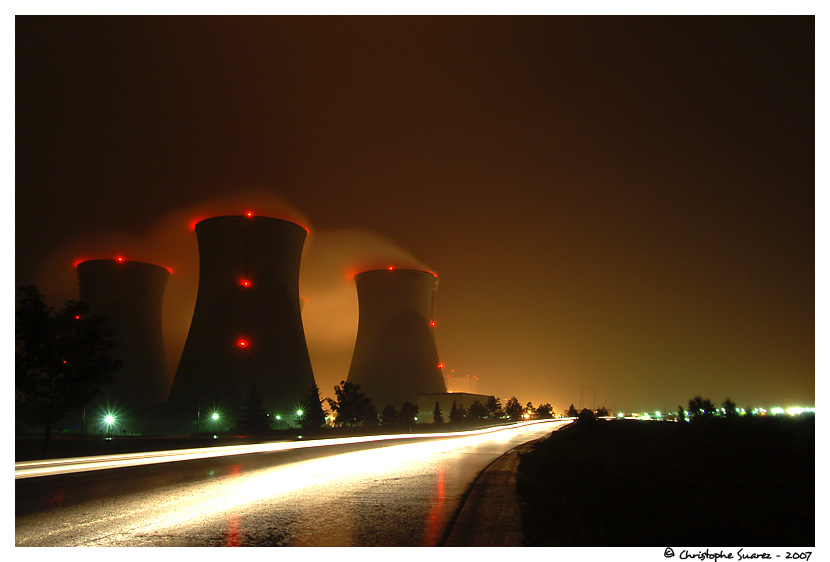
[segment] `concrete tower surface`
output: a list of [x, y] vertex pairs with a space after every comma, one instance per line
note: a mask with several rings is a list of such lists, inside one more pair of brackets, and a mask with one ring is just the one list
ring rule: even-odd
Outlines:
[[356, 341], [347, 381], [360, 385], [362, 391], [370, 398], [379, 412], [389, 403], [398, 408], [405, 400], [415, 404], [418, 394], [446, 392], [434, 336], [432, 312], [434, 294], [437, 284], [437, 276], [427, 271], [389, 268], [362, 272], [354, 277], [358, 293], [359, 317]]
[[89, 260], [77, 264], [80, 300], [89, 306], [91, 313], [108, 317], [107, 328], [115, 330], [114, 339], [117, 345], [111, 355], [123, 363], [114, 376], [113, 382], [104, 387], [103, 396], [112, 407], [151, 406], [164, 402], [170, 387], [162, 331], [162, 300], [170, 272], [163, 267], [147, 263], [126, 260], [120, 257], [114, 260]]
[[254, 385], [262, 401], [262, 407], [273, 416], [279, 413], [284, 419], [289, 412], [294, 412], [315, 383], [302, 324], [299, 291], [299, 269], [307, 230], [297, 224], [269, 217], [247, 215], [215, 217], [201, 221], [195, 227], [199, 246], [200, 272], [196, 304], [190, 328], [168, 401], [173, 408], [190, 416], [216, 408], [233, 417]]

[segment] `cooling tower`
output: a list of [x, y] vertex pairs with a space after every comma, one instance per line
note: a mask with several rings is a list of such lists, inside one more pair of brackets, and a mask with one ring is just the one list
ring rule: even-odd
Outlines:
[[160, 266], [118, 258], [114, 260], [93, 260], [81, 262], [77, 266], [80, 300], [89, 306], [91, 313], [108, 317], [107, 327], [115, 330], [114, 339], [117, 345], [111, 355], [123, 363], [114, 376], [113, 382], [104, 387], [103, 394], [106, 401], [113, 406], [149, 406], [162, 403], [171, 387], [165, 357], [161, 320], [162, 302], [169, 271]]
[[256, 387], [264, 408], [272, 415], [294, 412], [315, 383], [302, 324], [299, 291], [299, 268], [307, 231], [297, 224], [273, 218], [258, 216], [223, 216], [200, 221], [195, 228], [198, 240], [200, 264], [198, 291], [192, 321], [168, 400], [171, 406], [189, 415], [215, 408], [233, 415], [248, 396], [252, 385]]
[[358, 329], [348, 381], [360, 385], [361, 389], [371, 400], [379, 412], [390, 403], [397, 408], [406, 401], [416, 404], [418, 394], [446, 392], [434, 337], [432, 318], [433, 297], [438, 278], [426, 270], [390, 269], [361, 272], [354, 277], [358, 293], [359, 313]]

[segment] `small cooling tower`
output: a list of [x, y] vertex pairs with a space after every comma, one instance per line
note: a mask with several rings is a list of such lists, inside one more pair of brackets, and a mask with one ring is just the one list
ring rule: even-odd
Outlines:
[[405, 400], [415, 404], [419, 393], [446, 393], [434, 336], [432, 317], [433, 299], [438, 277], [426, 270], [390, 269], [361, 272], [354, 277], [358, 293], [359, 313], [358, 332], [347, 382], [357, 383], [379, 412], [389, 403], [398, 408]]
[[163, 296], [169, 274], [168, 269], [152, 264], [118, 259], [112, 260], [89, 260], [77, 264], [80, 300], [89, 306], [92, 314], [108, 317], [107, 328], [115, 330], [114, 339], [117, 345], [111, 355], [123, 363], [114, 376], [113, 382], [103, 388], [104, 399], [113, 406], [150, 406], [164, 402], [170, 387], [170, 382], [165, 359], [161, 316]]
[[201, 221], [195, 227], [199, 248], [200, 268], [197, 298], [190, 328], [168, 401], [173, 408], [189, 416], [216, 408], [232, 415], [238, 411], [254, 384], [264, 408], [272, 416], [279, 414], [285, 419], [287, 414], [296, 410], [315, 383], [302, 324], [299, 291], [299, 268], [307, 231], [302, 226], [279, 219], [251, 215], [215, 217]]

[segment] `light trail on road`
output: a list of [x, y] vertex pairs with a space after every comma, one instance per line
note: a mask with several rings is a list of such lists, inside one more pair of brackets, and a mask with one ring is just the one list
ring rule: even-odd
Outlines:
[[[440, 539], [462, 496], [477, 473], [498, 456], [524, 442], [542, 437], [569, 421], [543, 420], [487, 430], [447, 434], [430, 440], [348, 452], [249, 470], [245, 470], [245, 453], [228, 473], [184, 485], [175, 485], [128, 495], [16, 518], [16, 546], [32, 546], [253, 545], [368, 546], [433, 545]], [[119, 461], [133, 463], [154, 460], [141, 455], [136, 458], [105, 458], [104, 463]], [[262, 445], [321, 446], [312, 441]], [[238, 450], [252, 452], [247, 444]], [[186, 455], [208, 453], [191, 450]], [[68, 467], [70, 463], [59, 463], [55, 467]], [[213, 451], [223, 457], [228, 451]], [[399, 437], [416, 438], [410, 433]], [[170, 458], [160, 453], [158, 459]]]
[[35, 461], [23, 461], [15, 463], [15, 479], [65, 474], [95, 470], [132, 467], [170, 462], [216, 458], [228, 456], [350, 444], [386, 441], [443, 438], [457, 438], [469, 436], [483, 435], [515, 427], [538, 423], [546, 423], [545, 419], [508, 426], [503, 426], [460, 432], [364, 436], [304, 441], [280, 442], [212, 447], [137, 453], [132, 453]]

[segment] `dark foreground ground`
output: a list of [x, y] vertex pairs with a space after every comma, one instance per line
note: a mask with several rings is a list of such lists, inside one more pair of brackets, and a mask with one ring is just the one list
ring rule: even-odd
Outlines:
[[521, 504], [525, 546], [815, 546], [815, 439], [814, 416], [799, 418], [743, 418], [735, 420], [715, 419], [705, 423], [644, 422], [627, 420], [580, 422], [555, 433], [521, 458], [516, 480]]

